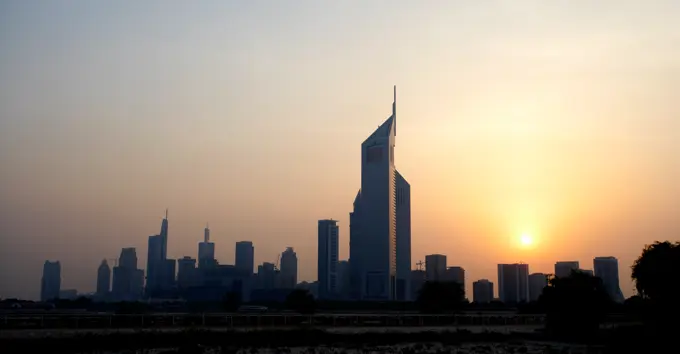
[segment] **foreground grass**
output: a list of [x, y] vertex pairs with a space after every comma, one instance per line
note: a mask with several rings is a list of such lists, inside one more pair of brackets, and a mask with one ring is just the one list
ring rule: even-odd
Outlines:
[[556, 353], [665, 353], [661, 345], [651, 350], [650, 341], [639, 337], [640, 327], [631, 327], [602, 332], [596, 337], [583, 341], [552, 337], [540, 332], [524, 333], [473, 332], [466, 330], [427, 332], [389, 332], [343, 333], [314, 329], [235, 331], [188, 330], [171, 332], [159, 331], [147, 331], [111, 333], [92, 333], [69, 336], [39, 337], [7, 337], [0, 339], [0, 350], [3, 354], [36, 352], [49, 353], [159, 353], [202, 353], [246, 353], [250, 354], [269, 353], [398, 353], [402, 354], [425, 353]]
[[440, 343], [446, 345], [457, 345], [473, 342], [498, 343], [531, 339], [532, 334], [474, 333], [467, 331], [407, 333], [332, 333], [321, 330], [312, 330], [299, 329], [286, 331], [278, 330], [265, 330], [248, 332], [191, 330], [171, 333], [151, 331], [130, 333], [90, 334], [64, 337], [30, 338], [5, 338], [0, 343], [3, 353], [26, 352], [43, 352], [47, 349], [53, 353], [72, 353], [136, 351], [164, 348], [174, 348], [184, 352], [205, 352], [201, 348], [232, 348], [226, 352], [239, 348], [283, 348], [306, 347], [331, 347], [354, 348], [370, 346], [396, 345], [406, 343]]

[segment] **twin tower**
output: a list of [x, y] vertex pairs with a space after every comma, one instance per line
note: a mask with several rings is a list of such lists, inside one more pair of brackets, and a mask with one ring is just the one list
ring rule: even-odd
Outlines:
[[356, 196], [350, 216], [350, 297], [360, 300], [407, 300], [411, 298], [410, 284], [411, 262], [411, 226], [410, 203], [410, 185], [395, 167], [396, 113], [396, 87], [395, 85], [392, 113], [361, 145], [361, 187]]

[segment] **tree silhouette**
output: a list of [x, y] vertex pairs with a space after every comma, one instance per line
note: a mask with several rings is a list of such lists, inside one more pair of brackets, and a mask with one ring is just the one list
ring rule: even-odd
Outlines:
[[564, 336], [576, 336], [587, 335], [595, 333], [604, 319], [611, 304], [611, 300], [608, 295], [601, 279], [582, 272], [575, 271], [566, 277], [555, 277], [549, 280], [549, 286], [545, 288], [539, 300], [540, 306], [545, 310], [547, 318], [546, 328], [554, 334]]
[[308, 290], [302, 289], [295, 289], [288, 295], [285, 302], [286, 308], [296, 311], [300, 313], [309, 314], [314, 313], [316, 309], [316, 302], [312, 294]]
[[417, 300], [418, 306], [423, 313], [436, 313], [453, 312], [459, 309], [463, 306], [465, 300], [464, 295], [464, 291], [462, 285], [456, 282], [425, 282], [420, 291]]
[[645, 247], [641, 255], [634, 263], [632, 267], [632, 278], [635, 282], [638, 293], [644, 298], [647, 298], [658, 304], [668, 306], [676, 303], [679, 296], [680, 288], [680, 242], [672, 243], [667, 241], [665, 242], [656, 242]]

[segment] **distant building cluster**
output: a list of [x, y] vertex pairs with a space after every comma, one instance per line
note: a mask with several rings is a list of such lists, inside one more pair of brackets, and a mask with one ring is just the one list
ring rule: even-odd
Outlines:
[[[318, 220], [317, 256], [317, 282], [298, 282], [298, 259], [293, 247], [286, 247], [275, 263], [265, 262], [255, 268], [254, 258], [255, 250], [252, 241], [240, 241], [235, 243], [235, 261], [233, 265], [220, 264], [215, 258], [215, 243], [210, 241], [210, 229], [206, 224], [203, 240], [198, 243], [197, 258], [186, 256], [176, 260], [167, 258], [169, 224], [167, 211], [161, 223], [160, 233], [148, 237], [146, 272], [138, 267], [136, 248], [123, 248], [112, 269], [106, 258], [98, 267], [95, 298], [105, 301], [133, 301], [141, 299], [184, 299], [190, 301], [210, 301], [221, 300], [226, 292], [237, 293], [244, 300], [283, 300], [293, 287], [306, 289], [320, 299], [375, 301], [411, 301], [416, 299], [420, 290], [425, 282], [457, 282], [466, 290], [465, 269], [459, 266], [448, 266], [446, 255], [438, 254], [427, 255], [424, 262], [417, 262], [414, 270], [411, 255], [411, 218], [410, 185], [402, 174], [395, 168], [396, 116], [396, 90], [395, 86], [392, 114], [361, 144], [361, 185], [354, 199], [353, 209], [349, 214], [349, 260], [339, 260], [339, 224], [333, 219]], [[499, 301], [512, 304], [537, 300], [548, 283], [549, 275], [541, 273], [530, 274], [528, 264], [498, 264], [498, 296], [494, 298], [494, 285], [489, 279], [478, 279], [472, 285], [472, 300], [477, 303]], [[593, 271], [581, 269], [576, 261], [556, 262], [554, 276], [565, 277], [576, 271], [587, 272], [601, 278], [611, 298], [620, 303], [624, 300], [619, 286], [618, 263], [615, 257], [599, 257], [594, 259]], [[46, 301], [58, 298], [76, 298], [77, 290], [61, 290], [61, 266], [59, 262], [45, 261], [41, 286], [41, 300]]]

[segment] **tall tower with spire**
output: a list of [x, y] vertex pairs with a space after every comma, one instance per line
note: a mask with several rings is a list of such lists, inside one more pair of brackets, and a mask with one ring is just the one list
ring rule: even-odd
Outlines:
[[204, 231], [204, 242], [199, 242], [198, 249], [198, 263], [200, 268], [204, 268], [215, 264], [215, 244], [212, 242], [210, 242], [210, 230], [207, 222]]
[[[408, 234], [409, 244], [408, 251], [404, 246], [406, 242], [398, 242], [398, 211], [397, 194], [398, 184], [403, 187], [405, 180], [396, 170], [394, 149], [396, 140], [396, 85], [393, 94], [392, 114], [361, 144], [361, 188], [357, 194], [354, 203], [354, 210], [350, 214], [350, 260], [352, 291], [355, 298], [363, 300], [393, 300], [397, 298], [398, 280], [398, 249], [408, 254], [410, 263], [410, 230]], [[410, 222], [410, 212], [400, 214], [404, 220], [407, 214]], [[406, 233], [402, 232], [405, 238]]]

